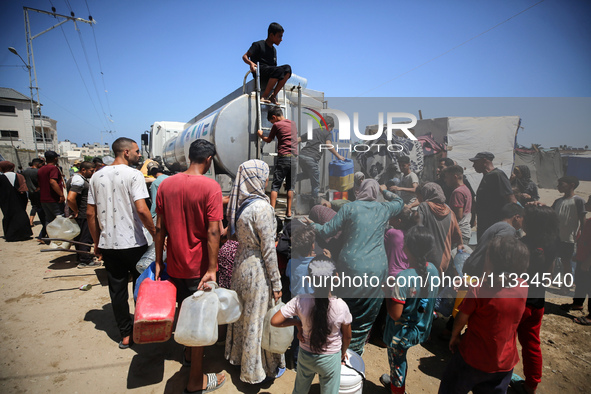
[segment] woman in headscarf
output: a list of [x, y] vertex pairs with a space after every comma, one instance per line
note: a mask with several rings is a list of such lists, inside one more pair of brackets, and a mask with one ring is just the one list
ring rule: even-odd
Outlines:
[[[352, 331], [353, 337], [349, 348], [359, 354], [363, 353], [365, 343], [369, 332], [379, 312], [383, 299], [381, 285], [385, 283], [388, 267], [388, 263], [384, 246], [384, 235], [389, 220], [400, 212], [403, 207], [403, 201], [396, 195], [386, 190], [385, 186], [380, 186], [374, 179], [365, 179], [356, 192], [356, 201], [344, 205], [332, 219], [323, 225], [317, 224], [312, 224], [321, 237], [327, 238], [335, 235], [340, 231], [339, 241], [341, 249], [337, 262], [337, 269], [342, 277], [350, 277], [352, 282], [362, 280], [365, 276], [368, 281], [360, 286], [347, 283], [335, 293], [346, 301], [353, 316]], [[377, 197], [380, 193], [380, 189], [387, 202], [376, 202]]]
[[437, 183], [430, 182], [418, 187], [417, 192], [417, 196], [420, 202], [417, 211], [419, 215], [419, 224], [424, 226], [429, 229], [435, 238], [435, 243], [430, 261], [442, 272], [446, 271], [450, 263], [452, 245], [458, 245], [458, 249], [463, 249], [463, 243], [457, 219], [449, 207], [445, 203], [446, 199], [443, 190]]
[[266, 313], [281, 297], [281, 282], [275, 247], [275, 238], [276, 230], [275, 213], [269, 202], [269, 198], [265, 193], [265, 188], [268, 181], [269, 169], [265, 162], [258, 160], [250, 160], [240, 165], [233, 187], [227, 209], [230, 233], [235, 236], [239, 244], [235, 259], [235, 264], [231, 279], [231, 289], [235, 290], [243, 304], [243, 311], [240, 319], [229, 326], [226, 341], [225, 356], [232, 364], [241, 366], [240, 379], [244, 382], [254, 384], [259, 383], [268, 378], [279, 377], [285, 369], [284, 355], [274, 354], [261, 349], [263, 322]]
[[514, 168], [515, 181], [515, 185], [520, 192], [515, 196], [522, 204], [533, 201], [538, 201], [539, 199], [538, 186], [531, 180], [531, 172], [528, 166], [524, 165], [519, 165]]
[[7, 242], [23, 241], [32, 237], [32, 232], [31, 227], [26, 209], [27, 201], [27, 188], [25, 178], [20, 174], [14, 173], [14, 164], [8, 161], [1, 161], [0, 166], [0, 205], [3, 215], [2, 224], [4, 237]]

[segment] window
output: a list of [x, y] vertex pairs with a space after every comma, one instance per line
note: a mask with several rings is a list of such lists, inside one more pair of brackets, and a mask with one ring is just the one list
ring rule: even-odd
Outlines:
[[0, 136], [2, 140], [10, 140], [11, 138], [15, 140], [17, 140], [19, 139], [19, 135], [18, 131], [10, 130], [0, 130], [1, 135]]
[[0, 112], [7, 113], [16, 113], [16, 111], [15, 106], [1, 105], [0, 106]]

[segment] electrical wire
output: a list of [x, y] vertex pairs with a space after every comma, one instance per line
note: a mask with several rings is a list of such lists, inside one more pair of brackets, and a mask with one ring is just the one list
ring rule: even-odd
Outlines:
[[72, 14], [73, 10], [70, 4], [69, 0], [65, 0], [66, 5]]
[[[100, 120], [103, 127], [107, 130], [108, 126], [106, 122], [100, 115], [93, 100], [87, 85], [74, 54], [68, 39], [62, 26], [59, 26], [65, 39], [68, 47], [77, 69], [80, 76], [85, 89], [88, 95], [92, 105]], [[93, 75], [92, 71], [84, 43], [82, 39], [81, 33], [76, 24], [76, 29], [79, 35], [80, 41], [89, 70], [91, 77], [100, 106], [104, 116], [108, 118], [103, 108]], [[73, 12], [72, 8], [68, 0], [65, 0], [66, 5], [69, 9], [72, 14]], [[48, 0], [53, 8], [54, 6], [52, 0]]]
[[82, 121], [88, 125], [94, 128], [98, 131], [102, 130], [101, 129], [101, 128], [97, 126], [90, 123], [86, 120], [75, 113], [71, 111], [65, 107], [49, 97], [45, 94], [43, 93], [39, 93], [46, 99], [47, 99], [52, 102], [56, 105], [61, 108], [65, 111]]
[[104, 110], [100, 96], [94, 77], [92, 69], [85, 46], [84, 42], [82, 38], [82, 35], [79, 29], [77, 29], [78, 34], [84, 55], [89, 71], [91, 79], [92, 82], [94, 87], [101, 110], [104, 116], [107, 117], [107, 116]]
[[104, 120], [100, 115], [93, 100], [83, 76], [79, 66], [68, 40], [64, 30], [63, 29], [61, 25], [60, 28], [63, 34], [75, 64], [79, 74], [82, 80], [82, 82], [89, 97], [92, 105], [99, 118], [105, 127], [107, 130], [106, 123]]
[[[91, 26], [96, 50], [99, 67], [99, 69], [101, 76], [106, 101], [108, 110], [109, 111], [109, 115], [112, 119], [112, 112], [110, 106], [108, 95], [108, 91], [106, 87], [103, 70], [102, 68], [102, 64], [98, 48], [98, 45], [94, 28], [94, 22]], [[91, 13], [87, 0], [85, 0], [85, 1], [89, 15], [89, 19], [91, 17]]]
[[427, 61], [416, 66], [411, 69], [400, 74], [393, 78], [388, 80], [383, 83], [372, 88], [362, 93], [357, 96], [358, 97], [362, 96], [399, 78], [425, 65], [430, 63], [475, 39], [504, 24], [512, 19], [544, 2], [546, 0], [542, 0], [517, 13], [505, 20], [482, 32], [463, 42], [440, 54], [434, 57]]

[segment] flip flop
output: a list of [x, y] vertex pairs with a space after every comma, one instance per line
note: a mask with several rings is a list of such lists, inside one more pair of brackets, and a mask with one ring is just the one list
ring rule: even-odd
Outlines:
[[212, 392], [223, 386], [226, 380], [225, 376], [224, 379], [221, 383], [217, 384], [217, 374], [213, 373], [208, 373], [207, 375], [206, 373], [207, 380], [207, 384], [206, 389], [204, 389], [193, 391], [188, 391], [185, 387], [185, 389], [182, 394], [203, 394]]
[[591, 326], [591, 317], [577, 317], [572, 320], [576, 323], [585, 326]]
[[123, 341], [121, 340], [118, 345], [119, 349], [126, 349], [130, 348], [133, 344], [131, 336], [128, 344], [123, 344]]

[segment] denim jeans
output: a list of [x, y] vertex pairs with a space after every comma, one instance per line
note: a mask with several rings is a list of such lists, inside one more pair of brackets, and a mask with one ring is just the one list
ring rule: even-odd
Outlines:
[[301, 168], [302, 172], [299, 173], [297, 177], [297, 182], [306, 179], [310, 179], [311, 185], [312, 195], [314, 198], [318, 197], [320, 187], [319, 176], [320, 178], [319, 170], [319, 166], [318, 162], [314, 159], [310, 157], [300, 155], [299, 160], [299, 164]]

